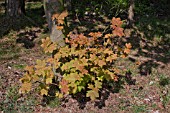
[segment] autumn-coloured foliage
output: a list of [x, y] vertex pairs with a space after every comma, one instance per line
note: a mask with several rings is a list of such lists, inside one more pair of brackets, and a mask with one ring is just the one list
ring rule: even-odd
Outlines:
[[63, 12], [59, 14], [59, 13], [54, 14], [52, 17], [53, 22], [55, 19], [57, 23], [56, 22], [57, 26], [57, 29], [60, 30], [64, 29], [65, 20], [64, 22], [64, 20], [66, 16], [67, 18], [68, 14], [67, 10], [63, 11]]
[[126, 43], [125, 46], [120, 47], [113, 42], [115, 37], [116, 36], [120, 37], [124, 36], [123, 29], [121, 26], [124, 23], [118, 18], [113, 18], [111, 23], [111, 27], [113, 30], [112, 34], [103, 34], [100, 32], [92, 32], [87, 36], [80, 34], [75, 34], [71, 33], [65, 38], [66, 46], [61, 48], [57, 48], [57, 43], [53, 43], [48, 37], [42, 40], [42, 47], [46, 53], [52, 53], [55, 49], [55, 53], [52, 58], [49, 58], [41, 60], [37, 60], [36, 65], [34, 66], [27, 66], [25, 75], [21, 79], [22, 85], [19, 91], [24, 93], [30, 91], [33, 83], [39, 83], [40, 91], [41, 95], [48, 95], [48, 91], [51, 84], [57, 86], [60, 90], [56, 91], [56, 96], [61, 98], [69, 94], [75, 94], [84, 90], [86, 91], [86, 97], [90, 97], [91, 100], [95, 100], [99, 95], [99, 91], [102, 87], [104, 80], [111, 81], [119, 81], [119, 74], [121, 70], [113, 66], [114, 62], [119, 58], [125, 58], [130, 52], [131, 47], [132, 47], [130, 43]]

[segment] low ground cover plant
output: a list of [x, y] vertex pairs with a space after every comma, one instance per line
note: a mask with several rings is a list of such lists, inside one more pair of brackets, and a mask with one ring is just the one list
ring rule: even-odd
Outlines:
[[[99, 91], [102, 87], [103, 83], [106, 81], [110, 81], [114, 82], [119, 81], [120, 69], [119, 69], [113, 65], [116, 60], [122, 58], [126, 58], [130, 51], [131, 47], [132, 47], [130, 43], [126, 43], [124, 46], [115, 41], [117, 39], [124, 36], [123, 29], [121, 27], [123, 23], [120, 18], [112, 18], [110, 29], [112, 29], [112, 33], [108, 34], [100, 32], [90, 32], [87, 37], [83, 34], [75, 34], [71, 32], [65, 37], [66, 46], [58, 48], [58, 44], [51, 41], [49, 37], [42, 39], [42, 47], [46, 53], [52, 54], [52, 57], [41, 60], [37, 59], [36, 65], [30, 66], [25, 67], [26, 72], [20, 80], [22, 83], [20, 90], [21, 93], [25, 93], [30, 91], [32, 87], [36, 82], [39, 85], [35, 85], [39, 90], [41, 95], [50, 95], [50, 89], [51, 85], [56, 86], [55, 95], [60, 98], [64, 97], [70, 94], [75, 94], [79, 92], [86, 91], [86, 97], [90, 97], [91, 100], [95, 100], [99, 95]], [[57, 21], [63, 24], [64, 17]], [[64, 28], [63, 26], [59, 29]]]

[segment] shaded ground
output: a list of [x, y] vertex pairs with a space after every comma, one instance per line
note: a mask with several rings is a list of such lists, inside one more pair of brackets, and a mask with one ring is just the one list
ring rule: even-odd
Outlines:
[[[44, 103], [42, 97], [35, 93], [37, 91], [33, 91], [26, 95], [22, 95], [18, 93], [18, 88], [20, 84], [19, 80], [24, 72], [23, 70], [26, 65], [34, 64], [36, 59], [42, 59], [47, 56], [43, 53], [40, 47], [41, 39], [47, 36], [42, 26], [45, 26], [45, 20], [36, 20], [42, 18], [43, 14], [34, 7], [34, 4], [29, 6], [34, 10], [26, 10], [29, 12], [33, 12], [37, 11], [36, 14], [41, 16], [33, 18], [30, 14], [31, 21], [36, 23], [40, 22], [38, 26], [33, 23], [30, 23], [30, 20], [26, 20], [29, 24], [24, 24], [16, 29], [11, 28], [13, 27], [1, 27], [0, 31], [5, 31], [1, 34], [0, 43], [0, 111], [9, 112], [50, 112], [69, 113], [73, 112], [80, 113], [124, 113], [136, 113], [140, 112], [147, 113], [145, 112], [156, 113], [166, 113], [170, 112], [170, 65], [170, 53], [169, 49], [170, 43], [169, 20], [170, 20], [168, 16], [161, 17], [152, 16], [148, 17], [143, 16], [138, 19], [137, 17], [135, 25], [133, 29], [125, 29], [126, 36], [123, 40], [123, 43], [127, 42], [131, 42], [133, 46], [133, 49], [130, 55], [127, 59], [116, 62], [116, 65], [120, 66], [121, 69], [128, 69], [127, 77], [131, 78], [131, 81], [122, 84], [121, 82], [116, 85], [114, 84], [110, 84], [115, 87], [108, 87], [101, 90], [100, 98], [93, 102], [86, 98], [82, 99], [78, 97], [83, 97], [83, 93], [79, 94], [75, 97], [69, 96], [61, 101], [56, 98], [45, 98]], [[78, 19], [71, 20], [72, 26], [78, 25], [78, 27], [74, 29], [76, 33], [77, 32], [83, 32], [88, 33], [90, 30], [95, 31], [106, 29], [109, 23], [109, 19], [101, 16], [96, 19], [95, 17], [90, 17], [86, 16], [86, 17]], [[0, 26], [4, 21], [0, 21]], [[41, 3], [38, 7], [41, 8]], [[7, 26], [10, 24], [5, 24]], [[28, 3], [27, 7], [29, 7]]]

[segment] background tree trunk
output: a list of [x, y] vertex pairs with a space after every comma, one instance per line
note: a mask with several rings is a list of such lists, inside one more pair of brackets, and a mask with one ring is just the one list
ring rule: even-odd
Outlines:
[[19, 16], [25, 14], [25, 0], [6, 0], [6, 12], [7, 16], [13, 17], [14, 16]]
[[134, 10], [135, 2], [134, 1], [136, 0], [130, 0], [130, 5], [128, 11], [128, 26], [132, 26], [132, 25], [134, 21]]
[[57, 42], [59, 47], [61, 47], [65, 46], [65, 44], [64, 37], [65, 37], [62, 31], [63, 30], [57, 30], [57, 24], [56, 26], [55, 21], [52, 21], [52, 15], [56, 13], [61, 13], [64, 9], [64, 2], [61, 2], [61, 0], [44, 0], [44, 7], [46, 18], [48, 23], [48, 27], [50, 32], [50, 38], [53, 42]]

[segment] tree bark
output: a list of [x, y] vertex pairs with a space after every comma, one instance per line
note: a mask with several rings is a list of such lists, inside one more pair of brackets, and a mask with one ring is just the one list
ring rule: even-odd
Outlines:
[[17, 17], [22, 15], [25, 14], [25, 1], [23, 0], [6, 0], [6, 12], [7, 16], [13, 17], [14, 15], [14, 17], [17, 16]]
[[65, 37], [62, 31], [63, 30], [57, 30], [57, 24], [56, 26], [55, 21], [52, 21], [52, 15], [56, 13], [60, 13], [62, 12], [64, 7], [64, 3], [61, 3], [60, 0], [44, 0], [44, 8], [46, 17], [48, 24], [48, 26], [50, 34], [50, 38], [53, 42], [57, 42], [59, 47], [61, 47], [65, 46], [65, 44], [64, 37]]
[[130, 5], [128, 11], [128, 26], [132, 26], [132, 25], [134, 21], [134, 10], [135, 2], [134, 1], [136, 0], [130, 0]]

